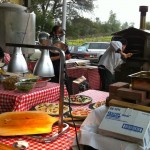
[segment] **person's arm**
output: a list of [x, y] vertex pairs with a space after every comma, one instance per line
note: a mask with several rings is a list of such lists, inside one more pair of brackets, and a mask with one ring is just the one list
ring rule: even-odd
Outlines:
[[122, 52], [121, 50], [121, 56], [126, 59], [131, 57], [133, 54], [134, 53], [127, 53], [127, 54]]
[[51, 57], [50, 57], [52, 61], [57, 60], [61, 59], [60, 58], [60, 56], [53, 56]]
[[132, 56], [134, 54], [132, 53], [127, 53], [127, 54], [122, 51], [122, 46], [121, 42], [117, 41], [112, 41], [110, 44], [116, 52], [116, 53], [120, 53], [122, 58], [126, 59]]
[[[57, 60], [61, 59], [60, 58], [60, 56], [52, 56], [51, 59], [52, 61]], [[71, 58], [71, 55], [70, 54], [66, 54], [65, 56], [66, 60], [67, 60]]]
[[134, 54], [132, 53], [127, 53], [127, 54], [121, 51], [123, 50], [119, 49], [118, 48], [117, 52], [120, 53], [122, 58], [126, 59], [132, 56]]
[[[67, 60], [71, 58], [71, 55], [67, 45], [61, 42], [58, 42], [52, 45], [61, 49], [65, 52], [65, 56], [66, 60]], [[60, 58], [59, 54], [58, 56], [51, 56], [51, 60], [53, 61], [54, 60], [59, 60]]]

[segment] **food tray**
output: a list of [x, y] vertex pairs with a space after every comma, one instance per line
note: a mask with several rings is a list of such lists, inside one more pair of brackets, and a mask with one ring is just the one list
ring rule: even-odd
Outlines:
[[53, 117], [48, 115], [47, 113], [39, 111], [24, 111], [20, 112], [7, 112], [0, 114], [0, 136], [8, 136], [25, 135], [49, 133], [52, 132], [52, 127], [55, 122], [58, 122], [58, 117]]
[[133, 89], [142, 90], [146, 91], [150, 91], [150, 71], [142, 71], [129, 75], [129, 77], [131, 77], [132, 90]]
[[45, 81], [40, 81], [36, 82], [35, 87], [35, 88], [39, 88], [44, 87], [46, 86], [49, 80], [43, 80]]
[[19, 82], [15, 83], [15, 84], [17, 91], [22, 92], [27, 92], [31, 91], [34, 87], [35, 86], [35, 82]]

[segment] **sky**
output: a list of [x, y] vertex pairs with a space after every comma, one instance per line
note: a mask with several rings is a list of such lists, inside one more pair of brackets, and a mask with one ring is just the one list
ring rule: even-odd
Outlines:
[[148, 12], [146, 14], [146, 22], [150, 22], [150, 0], [94, 0], [95, 8], [93, 13], [89, 13], [85, 16], [93, 20], [94, 17], [94, 20], [97, 16], [99, 18], [101, 22], [108, 21], [110, 14], [111, 9], [116, 15], [116, 20], [118, 20], [122, 23], [120, 24], [127, 22], [129, 23], [134, 22], [134, 27], [139, 28], [140, 26], [140, 17], [141, 13], [139, 11], [139, 6], [148, 6]]

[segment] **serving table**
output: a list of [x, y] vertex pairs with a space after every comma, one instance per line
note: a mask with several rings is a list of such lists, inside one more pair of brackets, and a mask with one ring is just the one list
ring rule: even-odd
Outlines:
[[[31, 91], [27, 93], [23, 92], [19, 92], [16, 90], [11, 90], [13, 91], [8, 90], [4, 90], [1, 85], [0, 90], [0, 113], [14, 111], [24, 111], [28, 110], [32, 107], [38, 104], [46, 102], [54, 102], [58, 100], [60, 96], [60, 85], [57, 83], [48, 82], [46, 86], [41, 88], [35, 88], [31, 90]], [[65, 87], [64, 91], [64, 95], [67, 96], [68, 94], [68, 93]]]
[[[88, 64], [91, 62], [89, 60], [75, 59], [70, 59], [65, 61], [67, 69], [68, 68], [73, 67], [80, 63], [83, 64]], [[31, 60], [29, 59], [27, 63], [28, 67], [28, 68], [32, 73], [33, 71], [33, 70], [37, 61], [37, 58], [34, 59], [36, 60]]]
[[[147, 150], [147, 147], [142, 146], [136, 143], [130, 142], [124, 140], [120, 140], [116, 138], [114, 138], [100, 134], [98, 128], [101, 122], [108, 110], [108, 107], [104, 105], [100, 107], [99, 107], [91, 112], [87, 117], [82, 124], [82, 125], [80, 128], [80, 132], [78, 132], [78, 142], [80, 146], [80, 150], [83, 150], [85, 145], [86, 145], [86, 149], [88, 145], [89, 146], [91, 146], [87, 149], [89, 150], [91, 149], [91, 147], [95, 149], [102, 150], [113, 150], [111, 149], [118, 150]], [[75, 139], [72, 145], [72, 149], [74, 150], [78, 150], [77, 144]]]
[[[49, 143], [41, 143], [34, 139], [30, 136], [24, 136], [6, 137], [0, 137], [0, 143], [6, 144], [12, 146], [16, 141], [21, 140], [27, 141], [29, 144], [29, 148], [27, 150], [61, 150], [72, 150], [71, 146], [72, 146], [73, 141], [75, 137], [75, 131], [74, 127], [70, 126], [68, 131], [60, 136], [54, 141]], [[90, 103], [93, 103], [97, 101], [105, 101], [106, 99], [109, 95], [109, 93], [96, 90], [88, 90], [78, 94], [83, 95], [89, 96], [94, 100]], [[91, 104], [88, 104], [84, 105], [71, 105], [72, 109], [79, 108], [86, 108]], [[57, 132], [58, 128], [59, 127], [55, 126], [53, 128], [53, 134]], [[51, 135], [49, 134], [45, 135], [47, 136]], [[55, 90], [52, 92], [55, 93], [57, 92], [54, 92], [56, 89]], [[76, 129], [79, 130], [79, 128]], [[35, 106], [35, 103], [34, 104]]]
[[[82, 76], [84, 76], [88, 82], [89, 84], [89, 89], [91, 89], [100, 90], [101, 88], [101, 84], [99, 71], [97, 66], [90, 66], [86, 65], [88, 66], [79, 66], [67, 68], [67, 73], [68, 77], [72, 80], [74, 80]], [[78, 91], [78, 86], [76, 84], [72, 83], [71, 85], [73, 90], [73, 93], [77, 94], [79, 90]]]

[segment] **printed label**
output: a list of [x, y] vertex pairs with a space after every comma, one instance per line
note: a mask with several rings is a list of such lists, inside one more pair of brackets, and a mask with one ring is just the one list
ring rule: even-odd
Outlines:
[[140, 127], [128, 124], [123, 124], [122, 127], [123, 129], [130, 130], [136, 132], [142, 133], [143, 129], [144, 128]]
[[116, 120], [120, 118], [120, 113], [116, 113], [109, 111], [108, 112], [106, 116], [107, 119], [111, 119]]

